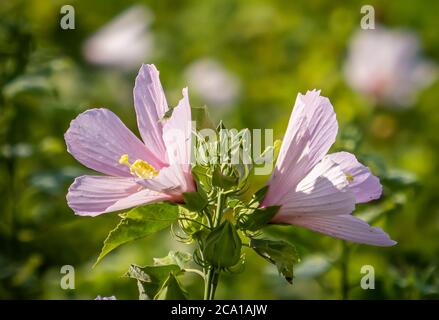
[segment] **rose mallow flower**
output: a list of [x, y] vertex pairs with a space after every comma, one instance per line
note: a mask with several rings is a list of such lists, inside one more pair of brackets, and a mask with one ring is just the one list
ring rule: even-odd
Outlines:
[[154, 65], [142, 65], [135, 82], [134, 92], [134, 103], [139, 131], [143, 141], [139, 140], [122, 122], [114, 113], [107, 109], [90, 109], [81, 114], [71, 122], [70, 127], [65, 134], [65, 139], [69, 153], [85, 166], [104, 175], [86, 175], [78, 177], [70, 187], [67, 196], [68, 204], [77, 215], [96, 216], [100, 214], [129, 208], [153, 202], [163, 201], [182, 202], [182, 193], [196, 190], [191, 173], [190, 159], [191, 155], [191, 110], [189, 105], [187, 88], [183, 89], [183, 97], [175, 108], [169, 109], [159, 78], [159, 73]]
[[137, 69], [140, 64], [151, 57], [154, 53], [154, 36], [151, 30], [150, 26], [153, 19], [153, 15], [149, 8], [143, 5], [134, 5], [123, 12], [102, 27], [85, 41], [82, 50], [85, 60], [91, 64], [118, 69], [125, 71], [131, 71]]
[[228, 71], [219, 61], [208, 58], [202, 58], [192, 63], [185, 71], [185, 77], [192, 90], [210, 106], [217, 108], [229, 107], [235, 104], [239, 96], [240, 90], [240, 82], [236, 75]]
[[421, 47], [419, 39], [414, 32], [402, 30], [390, 30], [380, 26], [375, 30], [362, 30], [355, 33], [349, 45], [347, 58], [344, 64], [344, 71], [347, 82], [353, 89], [371, 98], [375, 101], [386, 106], [397, 107], [407, 107], [413, 104], [417, 95], [420, 90], [429, 86], [436, 78], [435, 64], [421, 56]]
[[338, 129], [338, 125], [334, 110], [328, 98], [320, 96], [320, 91], [314, 90], [298, 95], [279, 154], [273, 174], [268, 183], [269, 188], [261, 206], [281, 205], [280, 211], [273, 218], [272, 223], [291, 224], [307, 228], [337, 238], [359, 243], [380, 246], [391, 246], [397, 243], [379, 228], [371, 226], [364, 221], [351, 215], [357, 203], [364, 203], [379, 198], [383, 190], [378, 178], [371, 173], [368, 168], [358, 162], [355, 156], [347, 152], [339, 152], [331, 154], [326, 154], [335, 141]]

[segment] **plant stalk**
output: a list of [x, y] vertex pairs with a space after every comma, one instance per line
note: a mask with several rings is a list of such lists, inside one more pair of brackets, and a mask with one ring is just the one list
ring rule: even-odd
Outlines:
[[[217, 286], [219, 278], [220, 271], [213, 266], [209, 266], [204, 269], [208, 271], [205, 275], [205, 281], [204, 300], [212, 300], [214, 299]], [[209, 222], [209, 227], [212, 229], [216, 228], [220, 224], [221, 220], [221, 216], [223, 209], [224, 192], [220, 189], [217, 194], [217, 202], [214, 216], [212, 220], [212, 226]]]

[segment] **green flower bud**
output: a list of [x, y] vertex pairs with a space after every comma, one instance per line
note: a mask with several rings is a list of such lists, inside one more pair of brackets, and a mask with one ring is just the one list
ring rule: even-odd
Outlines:
[[234, 226], [230, 221], [226, 220], [224, 223], [210, 233], [206, 239], [203, 252], [204, 257], [207, 262], [216, 267], [224, 268], [231, 267], [238, 263], [240, 258], [242, 242]]

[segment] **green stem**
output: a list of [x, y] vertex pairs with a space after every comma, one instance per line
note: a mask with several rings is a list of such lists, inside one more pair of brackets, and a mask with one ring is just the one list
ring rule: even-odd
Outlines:
[[217, 286], [219, 277], [219, 270], [212, 266], [211, 265], [208, 269], [207, 275], [205, 277], [205, 283], [204, 300], [212, 300], [214, 299]]
[[[207, 273], [205, 276], [205, 281], [204, 300], [213, 300], [215, 295], [216, 289], [218, 283], [219, 275], [220, 271], [213, 266], [209, 266], [205, 269], [207, 269]], [[211, 222], [209, 222], [209, 227], [214, 229], [220, 224], [221, 220], [221, 215], [223, 210], [223, 206], [224, 194], [222, 190], [219, 190], [217, 194], [217, 204], [215, 210], [215, 214]]]
[[201, 271], [197, 269], [187, 268], [185, 268], [184, 271], [187, 272], [194, 273], [198, 275], [204, 279], [205, 277], [204, 273]]
[[211, 284], [211, 273], [212, 271], [211, 267], [208, 267], [208, 270], [206, 275], [205, 276], [205, 285], [204, 296], [204, 300], [210, 300]]

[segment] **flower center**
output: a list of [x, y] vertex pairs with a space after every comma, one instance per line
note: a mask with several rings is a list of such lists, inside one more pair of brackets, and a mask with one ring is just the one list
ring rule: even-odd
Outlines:
[[158, 173], [156, 169], [148, 163], [146, 161], [138, 159], [133, 163], [131, 164], [129, 160], [128, 154], [125, 154], [120, 157], [119, 162], [121, 164], [128, 166], [130, 169], [131, 174], [135, 175], [140, 178], [145, 179], [151, 179], [158, 175]]

